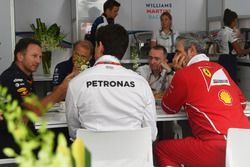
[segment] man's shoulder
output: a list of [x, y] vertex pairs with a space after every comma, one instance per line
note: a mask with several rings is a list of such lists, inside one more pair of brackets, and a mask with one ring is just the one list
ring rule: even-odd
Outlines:
[[138, 67], [139, 68], [135, 71], [140, 75], [141, 75], [145, 78], [147, 78], [148, 74], [149, 76], [151, 72], [150, 66], [148, 65], [145, 65]]
[[12, 70], [9, 68], [5, 70], [5, 72], [4, 70], [0, 76], [2, 78], [11, 74], [12, 72], [13, 74], [13, 70]]
[[[112, 77], [112, 75], [110, 76], [110, 74], [105, 71], [102, 71], [104, 70], [96, 66], [92, 67], [87, 69], [83, 72], [79, 74], [76, 78], [79, 79], [87, 78], [91, 77], [89, 78], [94, 78], [94, 76], [96, 76], [103, 75], [101, 76], [107, 75], [108, 78], [109, 76]], [[146, 80], [140, 75], [136, 72], [130, 69], [124, 68], [122, 68], [122, 69], [118, 71], [119, 75], [123, 78], [131, 78], [139, 80], [144, 80], [142, 81]]]
[[68, 60], [66, 60], [61, 62], [56, 65], [57, 66], [62, 67], [60, 66], [64, 66], [70, 63], [70, 59]]
[[102, 16], [98, 16], [100, 17], [97, 17], [93, 23], [93, 26], [96, 26], [104, 22], [104, 17]]
[[16, 77], [20, 73], [14, 68], [13, 68], [12, 64], [10, 67], [3, 72], [0, 76], [0, 83], [3, 83], [1, 82], [6, 81]]
[[[136, 72], [132, 70], [128, 69], [125, 69], [126, 72], [124, 73], [124, 77], [127, 76], [134, 79], [138, 82], [142, 83], [143, 84], [147, 84], [148, 86], [148, 82], [145, 78], [145, 76], [142, 76], [144, 75], [137, 71]], [[146, 68], [146, 69], [150, 67], [146, 67], [149, 65], [143, 65], [146, 66], [141, 68]]]
[[139, 66], [136, 71], [143, 71], [141, 70], [146, 71], [150, 71], [150, 69], [149, 65], [146, 64], [146, 65]]
[[57, 64], [55, 68], [57, 69], [64, 70], [68, 70], [68, 69], [72, 70], [73, 66], [73, 64], [71, 60], [71, 59], [64, 61]]
[[221, 65], [215, 62], [205, 61], [200, 61], [202, 62], [198, 62], [182, 69], [178, 70], [177, 73], [180, 76], [193, 76], [197, 77], [197, 75], [195, 74], [200, 73], [205, 75], [207, 74], [208, 76], [210, 72], [211, 74], [211, 71], [216, 71], [220, 69], [224, 69]]

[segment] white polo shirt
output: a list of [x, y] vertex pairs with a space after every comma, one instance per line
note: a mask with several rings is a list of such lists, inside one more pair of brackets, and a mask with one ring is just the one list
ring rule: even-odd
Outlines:
[[121, 66], [119, 60], [112, 56], [108, 55], [104, 55], [98, 59], [93, 67], [84, 71], [70, 81], [66, 97], [66, 116], [68, 124], [70, 137], [75, 138], [77, 128], [84, 128], [95, 131], [103, 131], [122, 130], [135, 129], [148, 126], [151, 127], [152, 133], [152, 139], [155, 140], [157, 135], [156, 120], [156, 112], [154, 96], [146, 80], [141, 76], [136, 73]]
[[160, 75], [161, 76], [155, 77], [153, 74], [151, 69], [149, 65], [144, 65], [142, 66], [141, 66], [136, 70], [138, 74], [139, 74], [145, 78], [148, 82], [152, 90], [157, 92], [160, 91], [164, 91], [168, 88], [169, 84], [169, 79], [167, 75], [166, 76], [166, 71], [164, 68], [162, 71]]
[[151, 41], [153, 41], [160, 45], [164, 46], [166, 49], [168, 54], [169, 53], [174, 53], [175, 51], [175, 47], [176, 39], [179, 35], [179, 33], [174, 31], [175, 32], [171, 32], [167, 34], [163, 31], [157, 30], [158, 31], [154, 31]]
[[230, 27], [224, 26], [218, 33], [217, 39], [218, 41], [220, 53], [225, 54], [229, 54], [229, 44], [228, 44], [229, 42], [232, 43], [238, 40], [237, 35]]

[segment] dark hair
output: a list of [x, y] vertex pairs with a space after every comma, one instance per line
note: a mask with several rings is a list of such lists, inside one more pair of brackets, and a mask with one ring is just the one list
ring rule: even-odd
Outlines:
[[14, 54], [14, 61], [18, 60], [17, 59], [17, 53], [20, 52], [25, 53], [26, 51], [26, 50], [30, 44], [34, 44], [39, 46], [40, 48], [41, 46], [41, 45], [40, 41], [36, 40], [32, 38], [23, 38], [19, 40], [15, 47]]
[[153, 50], [162, 50], [165, 56], [167, 56], [167, 51], [165, 47], [161, 45], [158, 44], [154, 46], [149, 50], [155, 49]]
[[104, 3], [103, 8], [104, 13], [107, 9], [108, 9], [112, 10], [114, 6], [119, 7], [120, 7], [120, 3], [115, 0], [108, 0]]
[[128, 39], [128, 34], [125, 28], [118, 24], [111, 24], [104, 26], [100, 27], [97, 31], [96, 37], [97, 45], [98, 45], [101, 41], [104, 47], [104, 53], [102, 54], [110, 55], [114, 56], [121, 60], [128, 46], [129, 38]]
[[224, 14], [223, 21], [225, 26], [230, 26], [233, 21], [238, 18], [238, 16], [236, 12], [232, 11], [229, 9], [225, 9]]

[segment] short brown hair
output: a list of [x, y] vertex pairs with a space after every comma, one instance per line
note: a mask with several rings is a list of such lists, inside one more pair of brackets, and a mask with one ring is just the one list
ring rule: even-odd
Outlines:
[[41, 49], [41, 45], [40, 41], [37, 40], [32, 38], [23, 38], [19, 40], [15, 47], [14, 54], [14, 61], [18, 60], [17, 59], [17, 53], [20, 52], [24, 53], [30, 44], [34, 44], [39, 46]]
[[120, 7], [120, 3], [115, 0], [108, 0], [104, 3], [103, 8], [104, 12], [108, 9], [112, 10], [114, 6], [119, 7]]

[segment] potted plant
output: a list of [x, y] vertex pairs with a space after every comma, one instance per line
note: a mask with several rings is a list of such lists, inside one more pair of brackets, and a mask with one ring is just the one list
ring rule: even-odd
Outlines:
[[[18, 104], [17, 100], [12, 100], [12, 98], [7, 92], [7, 88], [5, 88], [0, 85], [0, 112], [6, 121], [8, 130], [13, 136], [16, 143], [20, 149], [20, 153], [16, 153], [12, 148], [4, 148], [4, 152], [7, 156], [16, 158], [15, 159], [16, 164], [20, 167], [74, 167], [91, 167], [90, 157], [91, 159], [89, 151], [85, 148], [83, 143], [80, 139], [76, 139], [69, 148], [65, 138], [63, 134], [59, 134], [57, 138], [57, 146], [55, 143], [55, 136], [54, 132], [47, 129], [46, 121], [40, 119], [34, 112], [22, 109]], [[34, 123], [40, 121], [42, 125], [35, 135], [23, 121], [23, 118], [27, 118]], [[40, 107], [44, 112], [47, 111], [47, 108], [43, 109], [36, 96], [33, 96], [25, 98], [25, 102], [34, 104]]]
[[64, 34], [59, 31], [61, 31], [59, 26], [55, 23], [50, 26], [49, 25], [48, 29], [44, 22], [42, 22], [40, 18], [36, 18], [36, 26], [33, 24], [30, 25], [32, 30], [34, 31], [34, 33], [33, 38], [41, 42], [42, 50], [43, 53], [42, 58], [42, 62], [44, 74], [50, 74], [51, 60], [51, 51], [62, 48], [60, 44], [62, 44], [61, 43], [65, 37], [65, 35]]

